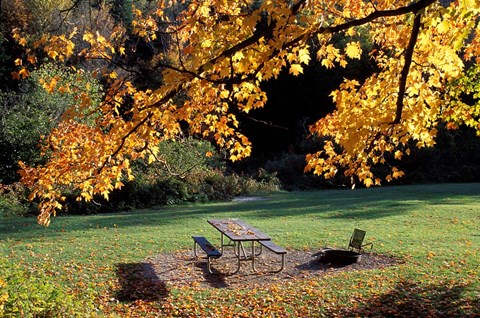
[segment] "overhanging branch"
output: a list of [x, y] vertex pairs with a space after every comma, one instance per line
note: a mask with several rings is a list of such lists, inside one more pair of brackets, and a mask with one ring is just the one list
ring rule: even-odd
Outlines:
[[396, 9], [375, 11], [363, 18], [346, 22], [335, 26], [321, 27], [319, 28], [317, 33], [334, 33], [350, 29], [350, 28], [367, 24], [379, 18], [385, 17], [389, 17], [398, 16], [409, 13], [416, 13], [434, 3], [439, 0], [421, 0], [411, 4], [407, 6], [398, 8]]
[[404, 65], [400, 75], [399, 85], [399, 89], [396, 104], [396, 113], [395, 118], [392, 124], [397, 124], [400, 122], [402, 115], [404, 99], [404, 95], [406, 90], [406, 85], [413, 54], [415, 46], [417, 40], [421, 25], [421, 12], [418, 12], [415, 16], [411, 34], [409, 42], [405, 52]]

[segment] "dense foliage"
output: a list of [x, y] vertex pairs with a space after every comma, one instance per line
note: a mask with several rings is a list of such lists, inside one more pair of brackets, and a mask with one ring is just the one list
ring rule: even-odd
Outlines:
[[22, 164], [22, 181], [33, 189], [32, 197], [40, 200], [40, 223], [48, 224], [50, 216], [63, 207], [65, 190], [74, 187], [80, 198], [88, 201], [99, 195], [105, 197], [134, 178], [133, 163], [139, 159], [154, 162], [159, 150], [158, 143], [187, 134], [214, 142], [224, 158], [235, 161], [248, 157], [252, 150], [251, 142], [242, 130], [241, 116], [265, 106], [267, 99], [262, 83], [275, 79], [285, 70], [294, 76], [302, 75], [307, 65], [314, 64], [327, 69], [348, 67], [365, 58], [372, 67], [364, 74], [348, 76], [331, 93], [336, 110], [308, 127], [311, 133], [324, 141], [308, 155], [305, 170], [327, 178], [339, 177], [350, 184], [377, 185], [383, 180], [392, 181], [406, 175], [398, 161], [407, 159], [416, 149], [434, 146], [441, 122], [451, 130], [465, 125], [476, 130], [479, 126], [478, 108], [477, 61], [480, 49], [479, 4], [475, 0], [447, 1], [426, 0], [361, 2], [355, 1], [175, 1], [171, 2], [129, 1], [84, 1], [56, 0], [27, 2], [11, 0], [4, 3], [11, 54], [3, 54], [3, 58], [14, 61], [17, 67], [13, 78], [20, 80], [30, 77], [38, 66], [48, 60], [70, 68], [78, 76], [95, 76], [103, 87], [100, 103], [82, 88], [52, 76], [45, 76], [40, 84], [48, 91], [66, 93], [77, 101], [43, 143], [44, 162], [32, 166], [28, 161]]

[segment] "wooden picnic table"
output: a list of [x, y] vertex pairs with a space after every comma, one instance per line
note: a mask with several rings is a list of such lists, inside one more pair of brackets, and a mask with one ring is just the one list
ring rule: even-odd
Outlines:
[[[262, 250], [260, 244], [260, 250], [257, 254], [255, 247], [256, 242], [272, 240], [269, 236], [258, 229], [239, 219], [211, 219], [207, 221], [210, 224], [221, 233], [221, 250], [222, 254], [225, 246], [233, 246], [238, 261], [238, 265], [236, 270], [233, 274], [239, 273], [242, 261], [251, 261], [253, 270], [256, 271], [255, 264], [255, 258], [261, 254]], [[244, 246], [244, 242], [251, 242], [251, 251], [249, 255]], [[230, 241], [226, 244], [223, 237], [227, 237]]]

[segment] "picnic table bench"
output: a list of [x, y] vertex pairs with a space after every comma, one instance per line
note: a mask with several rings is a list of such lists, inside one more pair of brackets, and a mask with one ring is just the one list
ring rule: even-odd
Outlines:
[[213, 273], [211, 269], [211, 263], [210, 259], [213, 258], [218, 258], [222, 256], [222, 253], [215, 248], [205, 237], [201, 236], [192, 236], [192, 237], [194, 241], [194, 256], [198, 258], [197, 249], [197, 245], [200, 246], [207, 255], [207, 268], [210, 273]]
[[265, 247], [274, 253], [282, 256], [281, 261], [281, 265], [280, 269], [271, 272], [278, 272], [282, 271], [285, 265], [285, 255], [287, 254], [287, 250], [284, 248], [280, 246], [279, 246], [270, 240], [268, 241], [259, 241], [259, 244], [261, 244], [261, 246]]

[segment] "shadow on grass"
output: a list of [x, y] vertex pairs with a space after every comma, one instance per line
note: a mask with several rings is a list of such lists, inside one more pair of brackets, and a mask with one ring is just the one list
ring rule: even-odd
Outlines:
[[466, 285], [435, 285], [419, 286], [416, 282], [404, 281], [398, 284], [394, 289], [387, 293], [379, 296], [375, 296], [369, 299], [363, 304], [359, 303], [358, 307], [341, 310], [340, 316], [351, 317], [480, 317], [480, 297], [472, 298], [466, 298], [464, 294], [468, 286]]
[[133, 301], [137, 300], [150, 301], [156, 301], [161, 300], [167, 297], [169, 293], [169, 291], [164, 281], [161, 280], [156, 274], [152, 266], [147, 263], [121, 263], [116, 265], [116, 272], [120, 287], [120, 290], [117, 291], [116, 298], [121, 301]]

